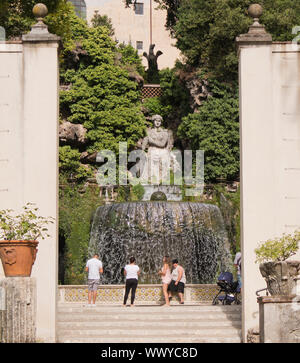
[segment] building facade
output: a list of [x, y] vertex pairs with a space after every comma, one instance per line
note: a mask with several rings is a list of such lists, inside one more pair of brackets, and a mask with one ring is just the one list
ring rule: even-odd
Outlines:
[[161, 51], [164, 53], [158, 59], [158, 65], [159, 69], [170, 68], [174, 66], [176, 59], [180, 57], [180, 52], [174, 45], [176, 40], [171, 38], [169, 31], [165, 29], [166, 11], [157, 9], [158, 4], [153, 0], [138, 0], [136, 6], [125, 7], [125, 2], [122, 0], [72, 0], [76, 11], [79, 16], [86, 19], [90, 23], [96, 11], [101, 15], [106, 15], [111, 19], [115, 34], [114, 37], [119, 43], [130, 44], [135, 48], [143, 59], [143, 64], [147, 67], [148, 63], [143, 54], [145, 52], [149, 53], [149, 48], [150, 44], [155, 44], [154, 52]]

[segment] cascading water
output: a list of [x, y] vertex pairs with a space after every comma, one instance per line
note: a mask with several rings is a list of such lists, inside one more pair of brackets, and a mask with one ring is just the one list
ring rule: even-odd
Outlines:
[[160, 283], [161, 279], [157, 273], [161, 267], [163, 256], [168, 255], [172, 258], [177, 258], [179, 262], [185, 269], [188, 283], [215, 283], [217, 274], [221, 271], [230, 270], [232, 266], [227, 237], [222, 216], [218, 207], [214, 205], [188, 202], [161, 202], [139, 202], [119, 203], [98, 207], [93, 222], [89, 247], [90, 256], [95, 252], [99, 252], [104, 268], [104, 272], [101, 283], [106, 284], [124, 284], [124, 277], [121, 272], [122, 268], [127, 264], [130, 256], [135, 256], [137, 264], [141, 267], [140, 283]]

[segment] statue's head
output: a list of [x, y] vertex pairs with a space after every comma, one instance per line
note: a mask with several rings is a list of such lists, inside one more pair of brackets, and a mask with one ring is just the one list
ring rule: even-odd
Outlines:
[[151, 119], [154, 125], [154, 127], [159, 128], [161, 126], [163, 119], [160, 115], [153, 115]]

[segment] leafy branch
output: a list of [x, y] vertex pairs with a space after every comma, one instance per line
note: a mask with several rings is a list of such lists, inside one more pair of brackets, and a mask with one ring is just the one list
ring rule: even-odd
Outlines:
[[34, 241], [40, 238], [45, 239], [46, 237], [50, 237], [47, 226], [49, 224], [53, 224], [55, 219], [52, 217], [43, 217], [38, 215], [38, 208], [31, 203], [27, 203], [23, 208], [23, 213], [15, 215], [12, 215], [14, 211], [10, 209], [2, 210], [0, 212], [0, 239], [9, 240], [29, 240]]
[[270, 261], [278, 262], [287, 260], [290, 257], [296, 254], [299, 248], [300, 235], [300, 231], [295, 231], [294, 234], [283, 234], [283, 236], [279, 238], [271, 239], [263, 243], [261, 243], [259, 247], [255, 249], [256, 257], [256, 262], [259, 263]]

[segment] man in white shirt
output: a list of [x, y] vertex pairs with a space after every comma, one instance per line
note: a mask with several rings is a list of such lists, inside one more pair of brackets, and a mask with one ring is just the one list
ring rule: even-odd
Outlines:
[[169, 299], [173, 298], [172, 297], [172, 292], [177, 292], [180, 299], [180, 304], [184, 304], [184, 290], [186, 282], [185, 269], [184, 271], [183, 267], [178, 264], [178, 260], [174, 259], [173, 261], [172, 259], [173, 270], [171, 276], [172, 280], [168, 287], [169, 295]]
[[[94, 257], [88, 260], [85, 269], [87, 273], [88, 271], [88, 306], [96, 306], [95, 301], [96, 303], [97, 291], [100, 280], [100, 276], [103, 272], [103, 268], [102, 263], [99, 259], [99, 255], [95, 253]], [[93, 297], [93, 304], [91, 304], [91, 303]]]

